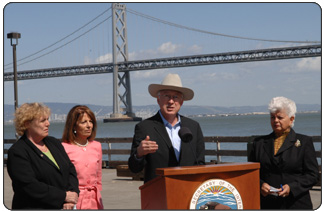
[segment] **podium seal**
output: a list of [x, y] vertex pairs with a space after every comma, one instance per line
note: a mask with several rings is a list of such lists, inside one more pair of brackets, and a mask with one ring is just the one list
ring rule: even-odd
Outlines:
[[242, 199], [240, 194], [234, 186], [228, 182], [224, 180], [218, 179], [212, 179], [204, 182], [197, 188], [192, 197], [190, 204], [189, 209], [201, 210], [202, 209], [217, 209], [221, 210], [228, 209], [243, 209], [243, 204]]

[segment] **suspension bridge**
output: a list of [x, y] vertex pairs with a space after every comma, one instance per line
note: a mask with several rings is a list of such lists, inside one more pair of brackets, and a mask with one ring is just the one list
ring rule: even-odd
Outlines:
[[[173, 68], [195, 66], [224, 64], [229, 63], [235, 63], [290, 59], [310, 57], [321, 57], [321, 46], [319, 41], [290, 41], [268, 40], [227, 35], [197, 29], [161, 20], [126, 8], [124, 4], [113, 3], [111, 7], [98, 16], [107, 13], [111, 10], [111, 16], [104, 19], [96, 25], [75, 38], [52, 50], [46, 50], [82, 29], [80, 28], [64, 38], [45, 48], [29, 56], [22, 59], [20, 64], [29, 63], [40, 59], [70, 44], [85, 34], [93, 30], [103, 23], [110, 20], [112, 25], [112, 62], [100, 62], [95, 64], [79, 65], [74, 65], [50, 68], [46, 67], [37, 69], [19, 71], [17, 74], [17, 80], [26, 80], [47, 78], [71, 76], [111, 73], [113, 74], [113, 112], [110, 118], [104, 121], [139, 120], [132, 111], [130, 71], [137, 71], [168, 68]], [[242, 39], [263, 42], [280, 42], [292, 45], [279, 48], [267, 48], [213, 53], [170, 57], [135, 60], [129, 60], [128, 46], [127, 21], [126, 15], [130, 14], [138, 16], [170, 26], [201, 33], [210, 34], [216, 36], [222, 36], [229, 37], [233, 39]], [[14, 81], [14, 73], [10, 72], [4, 72], [4, 81]], [[89, 25], [94, 19], [83, 26]], [[121, 86], [124, 92], [125, 93], [121, 93]], [[36, 55], [45, 51], [39, 56]]]

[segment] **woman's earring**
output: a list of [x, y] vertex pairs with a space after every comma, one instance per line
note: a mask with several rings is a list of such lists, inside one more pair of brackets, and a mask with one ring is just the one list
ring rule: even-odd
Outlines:
[[76, 130], [74, 130], [73, 133], [76, 134]]

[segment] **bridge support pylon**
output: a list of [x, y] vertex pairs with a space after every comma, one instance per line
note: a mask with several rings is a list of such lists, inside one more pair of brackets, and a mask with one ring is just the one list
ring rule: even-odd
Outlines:
[[[112, 3], [112, 15], [113, 49], [113, 112], [110, 116], [110, 118], [104, 119], [104, 122], [134, 121], [139, 121], [143, 119], [139, 117], [136, 117], [132, 110], [131, 91], [130, 79], [130, 75], [129, 71], [123, 72], [123, 76], [118, 72], [118, 68], [117, 63], [122, 60], [124, 62], [128, 62], [128, 50], [127, 35], [126, 12], [126, 5], [121, 4], [117, 3]], [[119, 93], [121, 92], [120, 88], [123, 88], [123, 94]], [[126, 107], [121, 108], [121, 103]], [[123, 115], [122, 112], [126, 112]]]

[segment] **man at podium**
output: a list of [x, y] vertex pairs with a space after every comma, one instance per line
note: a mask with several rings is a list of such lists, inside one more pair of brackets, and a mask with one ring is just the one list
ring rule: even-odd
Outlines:
[[148, 90], [151, 96], [157, 99], [160, 110], [153, 116], [139, 123], [135, 127], [135, 132], [131, 149], [131, 154], [128, 161], [129, 169], [136, 174], [144, 169], [144, 183], [156, 177], [155, 170], [159, 168], [182, 166], [202, 165], [205, 164], [204, 154], [205, 148], [202, 131], [198, 122], [183, 116], [178, 113], [184, 101], [192, 100], [194, 93], [191, 89], [182, 86], [181, 80], [178, 74], [168, 74], [164, 79], [161, 84], [150, 84]]

